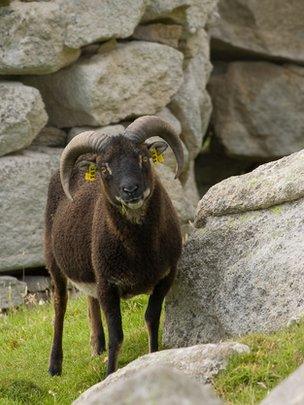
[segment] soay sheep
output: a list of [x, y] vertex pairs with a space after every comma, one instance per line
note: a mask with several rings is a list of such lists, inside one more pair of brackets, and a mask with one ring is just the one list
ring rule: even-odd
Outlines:
[[[54, 305], [55, 313], [53, 342], [50, 357], [49, 372], [52, 376], [61, 374], [63, 357], [62, 344], [63, 325], [67, 301], [67, 283], [68, 279], [88, 295], [89, 315], [91, 326], [91, 342], [93, 354], [101, 354], [105, 349], [105, 340], [101, 317], [100, 306], [104, 313], [107, 324], [109, 337], [108, 352], [108, 374], [115, 371], [119, 350], [123, 340], [120, 299], [144, 293], [150, 295], [145, 317], [149, 335], [149, 346], [150, 352], [158, 351], [158, 335], [160, 315], [163, 301], [172, 284], [181, 252], [182, 242], [178, 218], [168, 195], [152, 167], [150, 160], [151, 149], [161, 154], [169, 144], [175, 155], [177, 162], [177, 177], [181, 173], [183, 166], [183, 152], [181, 143], [173, 128], [157, 116], [146, 116], [137, 119], [127, 127], [123, 134], [111, 136], [90, 131], [84, 132], [73, 138], [63, 151], [60, 162], [60, 169], [51, 179], [49, 187], [46, 211], [45, 242], [45, 252], [46, 264], [52, 278], [54, 287]], [[97, 169], [96, 181], [85, 182], [81, 166], [93, 162]], [[149, 137], [160, 136], [165, 141], [149, 142]]]

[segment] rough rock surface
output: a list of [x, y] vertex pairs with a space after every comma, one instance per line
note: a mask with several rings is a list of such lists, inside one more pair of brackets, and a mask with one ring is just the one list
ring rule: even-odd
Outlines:
[[0, 81], [0, 97], [1, 101], [0, 108], [0, 156], [20, 149], [29, 146], [33, 140], [46, 123], [48, 118], [40, 95], [38, 90], [18, 82], [8, 82]]
[[303, 0], [291, 0], [287, 2], [284, 0], [270, 0], [266, 1], [246, 0], [220, 0], [218, 8], [221, 17], [218, 22], [211, 31], [212, 36], [214, 39], [212, 47], [222, 54], [224, 50], [240, 57], [240, 50], [246, 55], [254, 53], [273, 58], [283, 58], [304, 63], [303, 23], [304, 15]]
[[65, 147], [67, 139], [67, 135], [66, 132], [60, 129], [53, 127], [44, 127], [37, 136], [34, 140], [31, 145], [34, 146], [40, 146], [61, 147]]
[[187, 200], [190, 201], [196, 207], [200, 199], [196, 184], [195, 172], [194, 167], [194, 163], [193, 161], [189, 163], [189, 168], [185, 181], [181, 183], [183, 183], [183, 187], [186, 195]]
[[252, 332], [269, 332], [287, 325], [290, 319], [304, 315], [303, 287], [304, 288], [303, 242], [304, 222], [304, 190], [301, 182], [304, 172], [304, 150], [283, 159], [263, 165], [249, 174], [230, 178], [212, 187], [200, 202], [196, 220], [196, 229], [191, 235], [183, 252], [176, 281], [166, 300], [166, 317], [164, 339], [166, 345], [185, 346], [203, 342], [218, 341], [229, 337]]
[[0, 8], [0, 36], [1, 40], [0, 63], [0, 74], [44, 74], [53, 72], [74, 62], [80, 56], [80, 50], [68, 48], [64, 43], [66, 22], [64, 14], [60, 12], [59, 6], [54, 2], [27, 2], [13, 1], [9, 6]]
[[150, 405], [154, 404], [165, 405], [184, 405], [188, 404], [195, 405], [221, 405], [222, 401], [217, 398], [211, 387], [202, 385], [196, 382], [179, 372], [172, 370], [168, 367], [148, 366], [147, 368], [137, 370], [127, 379], [118, 382], [105, 388], [101, 388], [91, 393], [85, 393], [77, 400], [72, 404], [98, 405], [109, 405], [118, 403], [122, 405], [139, 404], [145, 404]]
[[147, 5], [143, 19], [145, 21], [150, 21], [168, 18], [174, 21], [185, 25], [188, 31], [194, 33], [197, 29], [205, 27], [209, 19], [216, 7], [218, 0], [151, 0]]
[[277, 387], [273, 389], [270, 393], [259, 405], [300, 405], [304, 403], [304, 383], [303, 385], [304, 377], [304, 363], [299, 368], [281, 383]]
[[136, 116], [155, 113], [163, 108], [169, 102], [171, 97], [176, 93], [182, 82], [182, 68], [183, 54], [169, 46], [149, 42], [135, 41], [130, 43], [118, 44], [116, 48], [109, 51], [101, 47], [101, 53], [90, 58], [83, 58], [72, 66], [54, 74], [45, 76], [31, 76], [24, 79], [25, 83], [29, 83], [40, 90], [50, 117], [50, 123], [58, 127], [68, 127], [90, 125], [95, 126], [106, 125], [117, 122], [130, 116]]
[[195, 206], [193, 202], [188, 200], [181, 183], [178, 179], [175, 179], [175, 172], [169, 167], [163, 164], [155, 166], [156, 171], [159, 175], [162, 183], [168, 193], [175, 208], [180, 219], [182, 225], [187, 224], [193, 219], [195, 211]]
[[[115, 135], [118, 134], [123, 133], [125, 128], [132, 122], [130, 121], [126, 121], [115, 125], [111, 125], [103, 127], [91, 127], [87, 126], [83, 127], [75, 127], [70, 129], [68, 133], [68, 142], [75, 136], [84, 131], [91, 130], [102, 133], [105, 132], [111, 135], [111, 134]], [[178, 135], [182, 134], [181, 133], [181, 124], [168, 108], [166, 107], [159, 112], [155, 114], [167, 122], [172, 125]]]
[[227, 154], [240, 157], [264, 159], [275, 158], [290, 154], [301, 149], [304, 143], [304, 68], [293, 65], [285, 65], [281, 66], [266, 62], [235, 62], [228, 65], [212, 77], [209, 87], [213, 102], [213, 121], [216, 135], [224, 146]]
[[166, 106], [164, 109], [157, 113], [155, 114], [170, 124], [175, 130], [178, 135], [181, 135], [182, 130], [181, 125], [181, 124], [179, 121], [172, 113]]
[[25, 150], [17, 154], [2, 157], [0, 161], [0, 214], [1, 222], [0, 245], [0, 272], [21, 268], [38, 267], [44, 265], [43, 252], [43, 242], [44, 214], [48, 185], [51, 174], [59, 168], [59, 159], [62, 149], [52, 148], [42, 148], [38, 151]]
[[300, 200], [304, 195], [304, 186], [302, 179], [304, 172], [304, 150], [283, 158], [260, 166], [251, 172], [241, 176], [235, 176], [225, 180], [213, 186], [207, 194], [203, 197], [198, 206], [196, 217], [196, 227], [201, 227], [210, 216], [220, 216], [237, 213], [245, 213], [250, 211], [266, 209], [289, 202]]
[[182, 31], [183, 29], [181, 25], [177, 25], [173, 24], [169, 25], [158, 23], [157, 24], [141, 25], [137, 26], [133, 34], [133, 38], [141, 40], [161, 43], [178, 49], [179, 41], [181, 39]]
[[68, 133], [67, 141], [69, 142], [77, 135], [81, 133], [81, 132], [94, 130], [96, 132], [101, 134], [105, 133], [109, 135], [116, 135], [124, 132], [124, 125], [117, 124], [119, 125], [111, 125], [103, 127], [94, 128], [90, 127], [77, 127], [71, 128], [69, 132]]
[[27, 286], [27, 291], [30, 293], [34, 293], [49, 290], [51, 286], [51, 282], [50, 277], [43, 276], [39, 275], [37, 276], [29, 275], [25, 275], [24, 280]]
[[96, 393], [100, 394], [109, 387], [116, 386], [126, 381], [136, 375], [139, 370], [144, 370], [148, 367], [165, 367], [188, 376], [194, 381], [201, 383], [206, 383], [221, 370], [225, 368], [229, 357], [233, 354], [249, 352], [249, 348], [245, 345], [233, 342], [216, 344], [200, 345], [191, 347], [165, 350], [145, 355], [139, 358], [120, 369], [101, 382], [93, 386], [83, 394], [75, 403], [83, 403]]
[[65, 43], [68, 47], [77, 48], [92, 43], [100, 41], [104, 41], [110, 38], [125, 38], [131, 36], [144, 11], [146, 1], [142, 0], [126, 0], [122, 1], [104, 0], [89, 0], [91, 1], [81, 0], [77, 1], [73, 0], [57, 0], [65, 17], [67, 24], [65, 39]]
[[190, 61], [184, 73], [184, 80], [182, 85], [170, 104], [170, 108], [181, 123], [182, 127], [182, 137], [189, 151], [191, 160], [199, 153], [204, 135], [208, 126], [212, 107], [210, 98], [205, 88], [210, 75], [211, 67], [209, 60], [209, 50], [206, 36], [200, 31], [198, 35], [201, 39], [200, 48], [195, 56]]
[[0, 309], [6, 309], [18, 306], [24, 303], [24, 299], [27, 293], [27, 287], [26, 283], [18, 280], [14, 277], [8, 276], [0, 276]]

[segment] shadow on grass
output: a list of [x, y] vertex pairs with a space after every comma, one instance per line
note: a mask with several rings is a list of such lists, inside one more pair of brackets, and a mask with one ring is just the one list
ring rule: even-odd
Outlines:
[[0, 388], [0, 398], [5, 399], [22, 402], [23, 403], [31, 403], [33, 396], [42, 398], [48, 395], [48, 391], [41, 388], [37, 385], [29, 381], [23, 380], [9, 380], [1, 383]]

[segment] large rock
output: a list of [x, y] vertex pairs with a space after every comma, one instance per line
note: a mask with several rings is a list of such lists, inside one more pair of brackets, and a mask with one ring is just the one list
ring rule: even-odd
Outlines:
[[71, 49], [64, 44], [66, 23], [64, 14], [60, 10], [58, 5], [54, 2], [25, 2], [13, 1], [9, 6], [0, 8], [0, 36], [1, 40], [0, 63], [0, 74], [44, 74], [56, 71], [65, 66], [69, 65], [78, 58], [80, 54], [80, 50], [76, 49]]
[[69, 48], [78, 48], [85, 45], [99, 41], [104, 41], [110, 38], [125, 38], [131, 36], [145, 9], [145, 0], [127, 0], [114, 2], [111, 0], [89, 0], [91, 1], [81, 0], [77, 1], [73, 0], [57, 0], [60, 5], [62, 12], [66, 19], [67, 23], [65, 43]]
[[51, 124], [60, 127], [66, 127], [90, 125], [95, 126], [106, 125], [117, 122], [130, 116], [137, 116], [147, 114], [153, 114], [161, 109], [169, 102], [171, 97], [176, 93], [182, 82], [182, 68], [183, 56], [179, 51], [167, 46], [149, 42], [135, 41], [130, 43], [118, 44], [115, 49], [101, 48], [101, 53], [90, 58], [83, 58], [72, 66], [54, 74], [42, 77], [32, 76], [26, 78], [25, 83], [29, 83], [40, 90], [46, 105]]
[[285, 65], [281, 66], [266, 62], [235, 62], [222, 67], [212, 78], [209, 87], [213, 103], [213, 121], [216, 135], [220, 140], [228, 155], [256, 159], [267, 159], [280, 157], [302, 149], [304, 142], [304, 68], [293, 65]]
[[71, 141], [74, 137], [81, 133], [86, 131], [90, 131], [94, 130], [97, 133], [101, 134], [105, 133], [112, 136], [113, 135], [123, 134], [125, 127], [122, 125], [118, 124], [116, 125], [111, 125], [103, 127], [94, 128], [90, 127], [77, 127], [71, 128], [69, 132], [68, 131], [67, 143]]
[[194, 33], [197, 29], [205, 27], [210, 17], [216, 8], [218, 0], [152, 0], [148, 3], [143, 19], [145, 21], [150, 21], [164, 19], [169, 19], [185, 25], [188, 31]]
[[267, 397], [262, 401], [260, 405], [300, 405], [304, 403], [304, 383], [303, 385], [304, 377], [304, 363], [299, 368], [281, 383], [277, 387], [273, 389]]
[[145, 355], [139, 358], [112, 374], [103, 381], [93, 386], [79, 397], [75, 404], [85, 403], [98, 395], [101, 397], [106, 390], [119, 386], [135, 376], [140, 370], [144, 370], [150, 367], [163, 367], [168, 368], [175, 372], [183, 373], [185, 380], [188, 378], [199, 383], [208, 383], [218, 372], [226, 367], [230, 356], [240, 353], [245, 353], [249, 352], [249, 348], [245, 345], [233, 342], [216, 344], [200, 345], [179, 349], [169, 349]]
[[207, 194], [203, 197], [198, 206], [196, 218], [196, 227], [201, 228], [210, 216], [226, 216], [230, 214], [244, 213], [252, 211], [266, 209], [289, 202], [300, 200], [304, 194], [304, 186], [302, 179], [304, 172], [303, 157], [304, 159], [304, 150], [286, 157], [260, 166], [253, 171], [242, 176], [235, 176], [225, 180], [213, 186]]
[[278, 161], [263, 165], [249, 174], [228, 179], [212, 187], [200, 202], [196, 219], [196, 230], [191, 234], [182, 256], [176, 281], [166, 300], [166, 317], [164, 339], [165, 343], [170, 345], [185, 346], [203, 342], [218, 341], [229, 337], [252, 332], [270, 332], [287, 325], [290, 319], [304, 315], [303, 291], [304, 287], [304, 244], [303, 240], [304, 224], [304, 188], [301, 181], [304, 174], [304, 150]]
[[27, 287], [26, 283], [18, 280], [14, 277], [8, 276], [0, 276], [0, 309], [7, 309], [12, 307], [16, 307], [24, 303], [24, 299], [27, 293]]
[[0, 108], [0, 156], [29, 146], [33, 140], [44, 126], [48, 118], [40, 94], [38, 90], [18, 82], [4, 82], [3, 80], [0, 84], [0, 97], [1, 101]]
[[172, 126], [175, 130], [178, 136], [179, 135], [180, 136], [182, 131], [181, 124], [179, 121], [172, 113], [167, 107], [166, 107], [159, 112], [155, 114], [164, 120]]
[[122, 405], [139, 404], [180, 405], [180, 404], [203, 405], [220, 405], [224, 403], [217, 398], [213, 390], [210, 386], [201, 385], [179, 372], [174, 371], [167, 367], [150, 366], [146, 368], [137, 370], [127, 379], [116, 383], [105, 388], [101, 388], [95, 392], [82, 394], [79, 399], [73, 402], [73, 404], [84, 405], [105, 405], [118, 404]]
[[35, 293], [50, 290], [51, 286], [51, 281], [50, 277], [43, 276], [39, 275], [25, 275], [24, 280], [27, 286], [27, 291], [30, 293]]
[[206, 90], [206, 85], [210, 75], [211, 67], [209, 60], [209, 53], [208, 40], [202, 29], [198, 35], [201, 40], [200, 49], [196, 51], [196, 55], [189, 62], [184, 74], [184, 80], [182, 85], [170, 104], [170, 108], [174, 114], [179, 120], [182, 126], [182, 134], [181, 136], [189, 151], [191, 159], [195, 158], [200, 151], [203, 139], [208, 126], [212, 107], [210, 97]]
[[62, 149], [50, 148], [41, 149], [40, 151], [25, 150], [20, 153], [0, 158], [0, 213], [1, 223], [0, 246], [0, 272], [31, 267], [38, 267], [44, 265], [43, 252], [43, 243], [44, 213], [47, 195], [48, 184], [52, 173], [59, 168], [59, 159]]
[[287, 2], [284, 0], [268, 0], [267, 2], [254, 0], [220, 0], [219, 5], [219, 11], [221, 18], [218, 23], [211, 31], [213, 39], [212, 44], [212, 49], [222, 56], [225, 51], [239, 58], [241, 54], [248, 55], [256, 54], [273, 58], [282, 58], [300, 62], [304, 62], [303, 22], [304, 16], [304, 9], [302, 0], [291, 0]]
[[[112, 135], [122, 134], [127, 126], [131, 124], [131, 121], [125, 121], [115, 125], [110, 125], [103, 127], [91, 127], [87, 126], [83, 127], [75, 127], [70, 129], [68, 133], [68, 142], [75, 136], [84, 131], [93, 130], [100, 133], [106, 133]], [[155, 114], [167, 122], [172, 125], [178, 135], [182, 134], [181, 133], [181, 124], [168, 108], [165, 107], [159, 112]]]

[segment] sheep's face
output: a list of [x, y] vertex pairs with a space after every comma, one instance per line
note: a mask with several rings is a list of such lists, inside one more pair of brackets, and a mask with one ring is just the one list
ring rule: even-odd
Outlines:
[[140, 209], [153, 193], [154, 185], [154, 178], [151, 166], [149, 149], [157, 147], [165, 150], [168, 145], [164, 142], [158, 142], [148, 145], [144, 144], [140, 145], [136, 144], [122, 136], [113, 138], [111, 143], [102, 154], [97, 156], [96, 163], [101, 176], [104, 190], [108, 198], [113, 204], [126, 207], [132, 209]]

